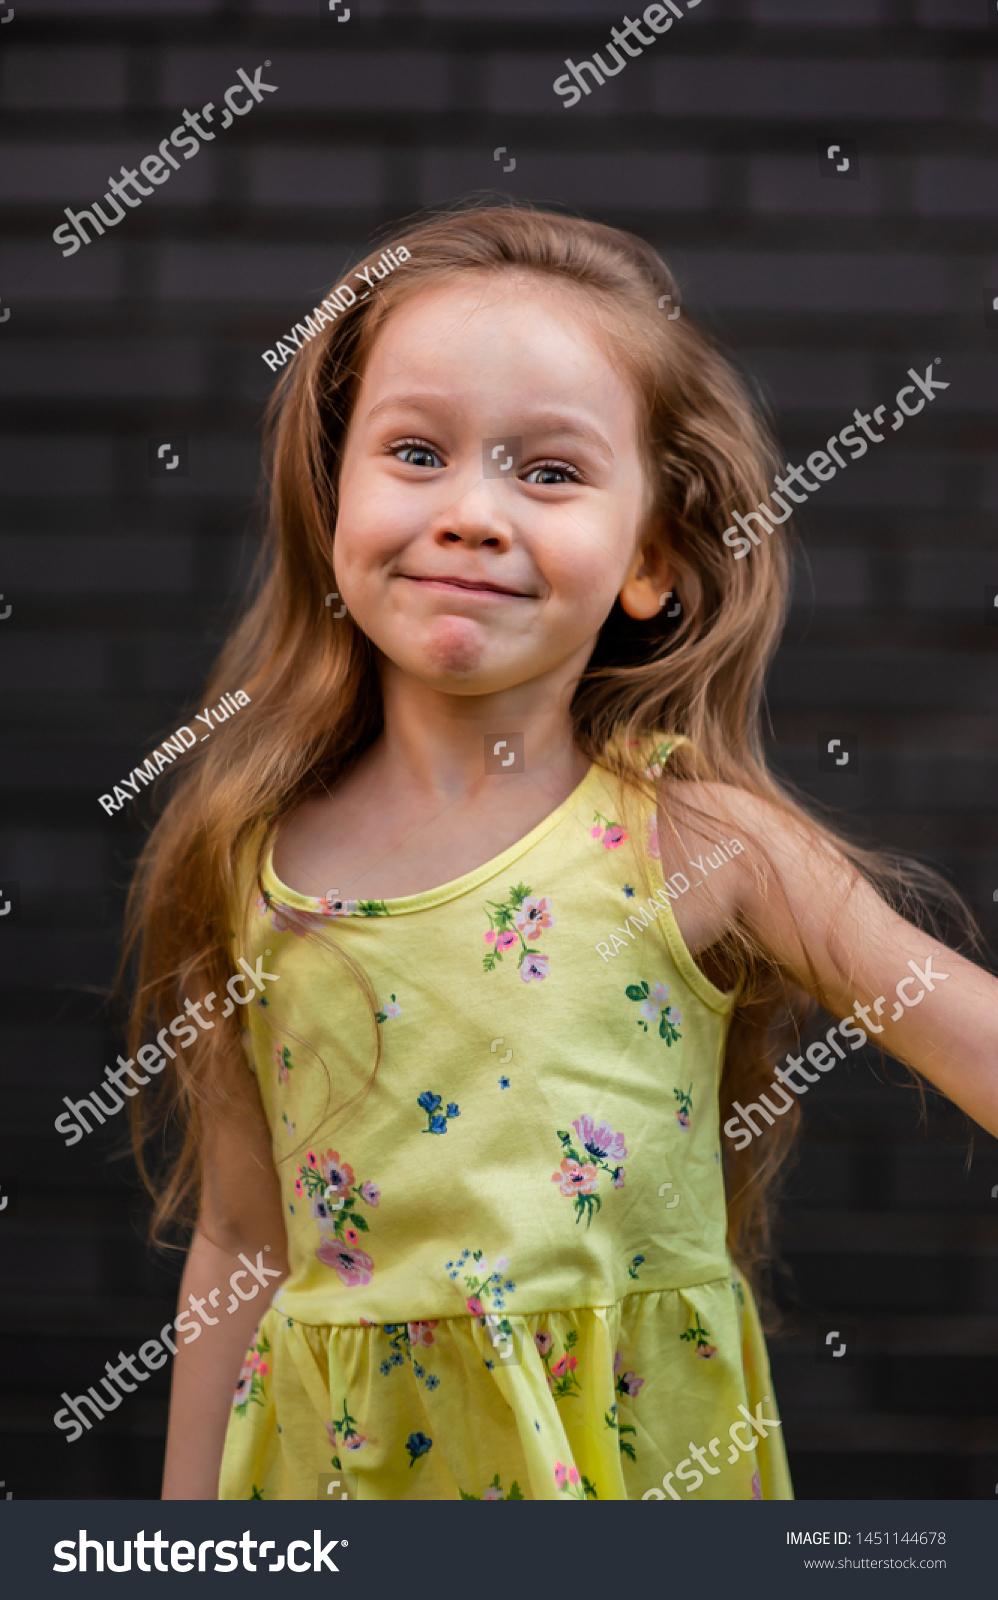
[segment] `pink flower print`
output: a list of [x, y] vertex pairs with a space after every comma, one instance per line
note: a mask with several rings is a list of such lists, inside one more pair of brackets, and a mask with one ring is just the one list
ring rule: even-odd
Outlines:
[[534, 1335], [534, 1341], [537, 1349], [542, 1357], [546, 1355], [552, 1347], [553, 1343], [553, 1336], [547, 1330], [539, 1330]]
[[753, 1474], [751, 1483], [752, 1493], [753, 1500], [762, 1500], [762, 1494], [760, 1477], [758, 1469]]
[[682, 1022], [682, 1013], [674, 1006], [669, 1006], [665, 1008], [666, 1019], [677, 1029]]
[[678, 1125], [684, 1129], [688, 1129], [690, 1125], [690, 1120], [688, 1112], [684, 1109], [680, 1109], [676, 1114], [676, 1120]]
[[347, 1242], [351, 1246], [355, 1246], [359, 1241], [359, 1235], [356, 1230], [351, 1227], [344, 1228], [344, 1236]]
[[473, 1315], [484, 1315], [482, 1303], [478, 1296], [472, 1295], [466, 1301], [467, 1308]]
[[567, 1477], [569, 1484], [576, 1485], [580, 1484], [580, 1475], [578, 1470], [574, 1465], [568, 1468]]
[[504, 1256], [499, 1256], [496, 1261], [495, 1266], [495, 1271], [502, 1274], [508, 1270], [510, 1263], [508, 1258]]
[[548, 976], [549, 957], [539, 954], [526, 955], [520, 967], [520, 977], [525, 983], [533, 980], [542, 981]]
[[581, 1164], [572, 1158], [564, 1158], [561, 1163], [559, 1172], [552, 1175], [551, 1181], [559, 1184], [561, 1193], [566, 1196], [578, 1194], [586, 1195], [594, 1192], [597, 1182], [597, 1168], [590, 1162]]
[[486, 944], [493, 944], [496, 939], [496, 934], [495, 930], [490, 928], [484, 934]]
[[628, 839], [626, 832], [618, 824], [614, 824], [605, 830], [602, 840], [603, 847], [608, 850], [617, 848]]
[[294, 1182], [294, 1191], [297, 1196], [301, 1197], [304, 1192], [302, 1181], [300, 1177], [297, 1177]]
[[613, 1368], [613, 1373], [616, 1377], [622, 1362], [622, 1352], [618, 1349], [615, 1353]]
[[623, 1188], [625, 1184], [625, 1170], [622, 1166], [617, 1168], [613, 1176], [613, 1187], [618, 1190]]
[[524, 899], [515, 915], [515, 926], [525, 938], [536, 941], [540, 937], [543, 930], [554, 926], [554, 919], [550, 909], [549, 899], [531, 896]]
[[652, 814], [647, 820], [646, 829], [646, 846], [647, 852], [654, 860], [660, 860], [661, 856], [657, 816]]
[[576, 1371], [578, 1364], [577, 1356], [565, 1353], [552, 1364], [551, 1372], [554, 1377], [562, 1377], [568, 1372]]
[[326, 1428], [327, 1434], [331, 1448], [335, 1451], [338, 1449], [338, 1444], [337, 1435], [332, 1422], [326, 1422]]
[[392, 995], [389, 1001], [383, 1003], [382, 1008], [383, 1020], [398, 1018], [401, 1014], [401, 1006]]
[[438, 1325], [437, 1320], [424, 1322], [409, 1322], [408, 1327], [408, 1333], [410, 1344], [414, 1346], [422, 1346], [429, 1347], [435, 1343], [433, 1331]]
[[633, 1371], [627, 1371], [619, 1377], [617, 1385], [618, 1391], [631, 1397], [635, 1396], [645, 1381], [643, 1378], [638, 1378]]
[[649, 998], [643, 1001], [640, 1008], [640, 1015], [646, 1022], [653, 1023], [658, 1021], [661, 1009], [659, 1003]]
[[595, 1158], [618, 1160], [626, 1156], [627, 1152], [624, 1137], [621, 1133], [615, 1133], [605, 1121], [595, 1124], [593, 1117], [584, 1115], [572, 1123], [576, 1133], [590, 1155]]
[[599, 825], [595, 825], [590, 829], [591, 837], [595, 840], [601, 839], [603, 830]]
[[564, 1489], [568, 1474], [568, 1470], [564, 1464], [559, 1460], [554, 1465], [554, 1476], [556, 1484], [559, 1489]]
[[517, 944], [517, 934], [512, 930], [508, 929], [500, 933], [496, 938], [496, 948], [499, 952], [503, 952]]
[[269, 1371], [269, 1364], [264, 1361], [259, 1361], [256, 1365], [256, 1371], [261, 1378], [266, 1376]]
[[349, 1450], [356, 1450], [363, 1446], [366, 1441], [366, 1436], [358, 1433], [345, 1435], [343, 1441], [344, 1447]]
[[237, 1405], [245, 1400], [250, 1389], [254, 1372], [254, 1366], [252, 1360], [244, 1360], [237, 1384], [233, 1400], [233, 1405]]
[[359, 902], [355, 900], [342, 900], [327, 892], [327, 895], [318, 898], [317, 903], [321, 912], [324, 917], [335, 918], [353, 915], [358, 911]]
[[698, 1347], [696, 1353], [699, 1358], [707, 1360], [712, 1358], [716, 1353], [716, 1346], [709, 1345], [703, 1345]]
[[380, 1195], [380, 1191], [376, 1185], [370, 1181], [366, 1181], [361, 1188], [361, 1193], [362, 1197], [368, 1205], [375, 1208], [379, 1205]]
[[492, 1501], [505, 1500], [501, 1488], [491, 1485], [483, 1491], [482, 1499]]
[[656, 982], [650, 986], [649, 993], [650, 998], [658, 1005], [664, 1005], [668, 999], [669, 993], [669, 985], [660, 982]]
[[343, 1283], [348, 1287], [364, 1286], [371, 1281], [374, 1264], [373, 1260], [365, 1251], [343, 1245], [334, 1239], [325, 1239], [315, 1252], [318, 1259], [335, 1270]]
[[317, 1167], [318, 1161], [314, 1151], [309, 1150], [306, 1154], [307, 1163], [310, 1167], [315, 1168]]
[[[319, 1163], [320, 1169], [334, 1195], [346, 1193], [354, 1183], [354, 1171], [351, 1165], [345, 1162], [341, 1163], [338, 1152], [329, 1149]], [[309, 1164], [314, 1165], [309, 1152]]]

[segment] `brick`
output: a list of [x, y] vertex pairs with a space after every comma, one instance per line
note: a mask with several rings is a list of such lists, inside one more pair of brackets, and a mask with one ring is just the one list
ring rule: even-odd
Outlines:
[[834, 353], [823, 351], [798, 352], [781, 349], [753, 349], [742, 352], [743, 362], [751, 374], [761, 379], [773, 404], [782, 410], [827, 412], [840, 409], [847, 415], [856, 407], [865, 408], [875, 395], [870, 359], [858, 352]]
[[81, 538], [77, 533], [43, 538], [12, 535], [0, 536], [0, 566], [10, 594], [16, 591], [19, 595], [77, 593], [181, 593], [193, 589], [196, 571], [195, 545], [192, 539], [99, 537]]
[[712, 162], [706, 155], [670, 155], [647, 151], [535, 153], [516, 147], [517, 171], [504, 175], [490, 152], [430, 150], [424, 153], [420, 187], [421, 204], [436, 205], [483, 185], [522, 194], [542, 204], [566, 204], [579, 207], [643, 209], [657, 212], [705, 210], [711, 202]]
[[[623, 0], [475, 0], [475, 18], [500, 21], [561, 22], [572, 28], [582, 22], [591, 26], [605, 21], [609, 33], [610, 26], [620, 24], [623, 18]], [[468, 20], [467, 0], [422, 0], [421, 13], [429, 18], [464, 22]], [[645, 4], [637, 4], [636, 16], [640, 16]], [[280, 0], [271, 0], [278, 5]]]
[[250, 75], [269, 58], [273, 66], [265, 71], [263, 80], [278, 86], [278, 93], [267, 95], [241, 123], [247, 131], [262, 128], [268, 113], [307, 108], [337, 112], [364, 111], [439, 111], [448, 101], [449, 63], [443, 53], [419, 50], [378, 52], [324, 47], [317, 22], [316, 48], [311, 51], [275, 50], [261, 42], [219, 50], [168, 50], [163, 58], [162, 103], [193, 108], [209, 100], [219, 104], [227, 86], [238, 82], [237, 69], [242, 66]]
[[769, 120], [825, 118], [833, 128], [847, 128], [854, 119], [867, 118], [877, 121], [902, 120], [921, 123], [945, 115], [945, 80], [941, 63], [895, 59], [851, 59], [660, 56], [653, 63], [653, 107], [658, 116], [723, 118], [752, 117]]
[[994, 217], [998, 200], [998, 161], [961, 158], [930, 158], [919, 162], [915, 177], [915, 208], [921, 215], [964, 217]]
[[5, 341], [5, 360], [0, 366], [0, 396], [86, 396], [119, 397], [193, 396], [202, 392], [206, 383], [206, 351], [203, 344], [191, 341], [141, 340], [130, 341], [55, 339], [33, 337]]
[[[56, 633], [15, 633], [5, 637], [0, 656], [0, 692], [22, 696], [43, 693], [70, 696], [106, 691], [109, 686], [104, 638], [64, 632]], [[4, 786], [15, 776], [12, 764]]]
[[[942, 457], [918, 448], [914, 432], [918, 419], [912, 419], [904, 425], [911, 433], [912, 442], [907, 450], [891, 448], [890, 435], [880, 444], [870, 444], [866, 455], [841, 469], [815, 493], [810, 495], [807, 506], [801, 508], [805, 516], [810, 508], [826, 510], [836, 506], [863, 507], [915, 507], [923, 511], [944, 506], [946, 502]], [[801, 464], [812, 451], [794, 450], [793, 459]], [[884, 423], [889, 428], [891, 414], [889, 410]], [[821, 448], [824, 441], [817, 441], [814, 448]]]
[[881, 164], [864, 158], [863, 149], [859, 151], [860, 181], [828, 179], [820, 174], [818, 159], [818, 139], [814, 138], [814, 152], [805, 157], [760, 156], [752, 160], [749, 168], [748, 205], [753, 212], [795, 215], [875, 215], [883, 208]]
[[764, 26], [825, 27], [880, 26], [891, 19], [886, 15], [885, 0], [804, 0], [803, 4], [798, 0], [749, 0], [749, 16], [752, 22]]
[[869, 606], [875, 595], [866, 552], [851, 549], [825, 547], [809, 549], [807, 564], [799, 563], [795, 575], [793, 604], [810, 613], [813, 609], [840, 608], [859, 608]]
[[916, 0], [916, 15], [918, 25], [931, 28], [985, 30], [987, 26], [982, 5], [976, 0]]
[[281, 146], [270, 148], [255, 148], [248, 156], [250, 201], [258, 205], [328, 208], [337, 206], [380, 207], [384, 205], [386, 192], [385, 167], [390, 155], [373, 148], [349, 148], [338, 144], [334, 152], [327, 146]]
[[965, 310], [965, 295], [957, 279], [955, 263], [942, 254], [919, 254], [897, 251], [824, 253], [795, 251], [669, 250], [666, 257], [680, 278], [691, 305], [702, 304], [729, 311], [797, 313], [905, 314]]
[[980, 658], [969, 652], [921, 651], [882, 647], [840, 649], [784, 647], [777, 656], [770, 680], [770, 699], [774, 709], [806, 709], [827, 718], [829, 710], [842, 708], [910, 712], [939, 711], [952, 714], [954, 706], [959, 706], [961, 713], [998, 711], [998, 684], [980, 671]]
[[109, 495], [114, 481], [114, 446], [106, 436], [81, 436], [16, 434], [8, 433], [0, 441], [0, 487], [5, 495], [48, 495], [54, 492], [60, 495]]
[[340, 243], [333, 245], [170, 244], [161, 251], [157, 265], [157, 294], [166, 300], [215, 300], [228, 304], [235, 302], [276, 302], [278, 307], [273, 334], [260, 348], [271, 347], [281, 333], [282, 306], [291, 320], [283, 325], [288, 328], [342, 280], [348, 261], [362, 258], [360, 245], [352, 251]]
[[[142, 146], [131, 140], [114, 143], [40, 144], [7, 144], [0, 151], [0, 199], [27, 204], [57, 202], [60, 208], [69, 203], [76, 211], [107, 193], [110, 177], [119, 177], [122, 166], [134, 171], [145, 156], [156, 153], [157, 141], [152, 138]], [[216, 165], [212, 152], [202, 147], [189, 163], [175, 151], [181, 167], [172, 173], [169, 182], [158, 187], [116, 225], [115, 232], [127, 230], [128, 218], [158, 204], [188, 204], [209, 199], [216, 191]], [[52, 229], [67, 220], [60, 211], [52, 210]], [[96, 243], [111, 243], [108, 231]], [[164, 125], [162, 137], [166, 138], [171, 130]]]
[[115, 300], [121, 292], [123, 262], [122, 247], [106, 239], [99, 242], [105, 247], [99, 252], [83, 249], [71, 257], [63, 257], [60, 249], [49, 237], [44, 244], [10, 242], [0, 245], [0, 282], [6, 289], [4, 304], [14, 308], [14, 316], [21, 305], [56, 303], [61, 308], [66, 304], [93, 301], [104, 303]]
[[553, 91], [553, 82], [564, 74], [566, 56], [577, 63], [588, 56], [590, 48], [599, 49], [598, 43], [586, 48], [577, 44], [569, 33], [562, 54], [494, 51], [483, 62], [484, 98], [485, 109], [495, 112], [517, 112], [534, 116], [547, 114], [556, 115], [568, 126], [568, 117], [610, 117], [627, 109], [627, 94], [621, 86], [627, 76], [626, 71], [597, 88], [571, 107]]
[[124, 104], [126, 78], [124, 52], [116, 49], [79, 46], [61, 48], [5, 45], [0, 57], [0, 105], [5, 111], [25, 110], [117, 109]]

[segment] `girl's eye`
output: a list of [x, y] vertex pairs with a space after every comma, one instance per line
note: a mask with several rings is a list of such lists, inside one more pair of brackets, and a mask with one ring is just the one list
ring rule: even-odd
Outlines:
[[389, 453], [402, 462], [422, 468], [435, 468], [443, 465], [439, 457], [429, 446], [419, 440], [409, 439], [388, 446]]
[[523, 481], [537, 483], [542, 485], [559, 484], [565, 482], [582, 482], [581, 474], [573, 467], [566, 463], [558, 462], [552, 462], [530, 469], [526, 475]]

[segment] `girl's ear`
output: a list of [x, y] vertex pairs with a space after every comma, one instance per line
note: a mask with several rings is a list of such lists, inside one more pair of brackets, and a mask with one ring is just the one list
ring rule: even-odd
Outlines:
[[664, 536], [645, 540], [638, 549], [619, 594], [620, 605], [627, 615], [637, 620], [647, 620], [657, 615], [676, 584], [676, 571], [669, 558]]

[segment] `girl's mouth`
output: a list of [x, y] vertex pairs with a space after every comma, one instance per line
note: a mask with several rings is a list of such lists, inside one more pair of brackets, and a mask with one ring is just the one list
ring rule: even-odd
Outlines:
[[532, 598], [527, 593], [485, 581], [400, 574], [409, 581], [416, 583], [436, 592], [464, 595], [488, 599], [495, 598]]

